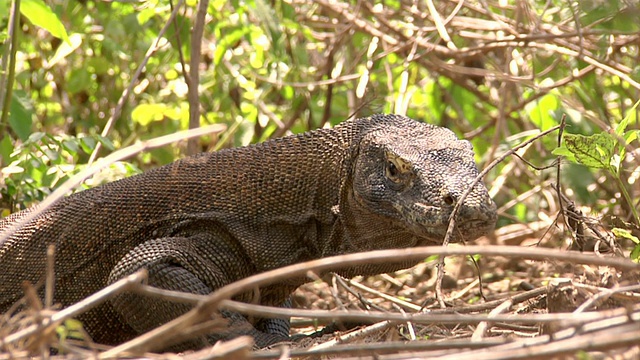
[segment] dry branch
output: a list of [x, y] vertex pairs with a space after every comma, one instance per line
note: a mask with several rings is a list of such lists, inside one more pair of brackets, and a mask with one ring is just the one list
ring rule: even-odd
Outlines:
[[[562, 261], [575, 264], [588, 264], [600, 266], [608, 266], [624, 270], [640, 271], [640, 265], [623, 258], [599, 257], [571, 251], [561, 252], [554, 249], [529, 248], [502, 246], [483, 246], [449, 247], [434, 246], [410, 249], [373, 251], [364, 253], [336, 256], [297, 264], [273, 270], [246, 278], [218, 289], [191, 311], [180, 317], [162, 326], [101, 354], [101, 358], [109, 358], [124, 352], [146, 352], [163, 343], [178, 331], [185, 331], [224, 305], [235, 310], [250, 311], [250, 307], [258, 306], [231, 302], [227, 301], [236, 295], [292, 277], [304, 275], [311, 271], [321, 273], [343, 267], [392, 261], [399, 259], [422, 259], [432, 255], [446, 256], [479, 254], [485, 256], [500, 256], [547, 261]], [[436, 315], [412, 315], [382, 314], [378, 316], [373, 313], [363, 314], [333, 312], [329, 317], [316, 312], [310, 315], [339, 319], [338, 313], [346, 318], [363, 320], [376, 318], [380, 320], [393, 319], [397, 321], [409, 321], [426, 320], [419, 316], [432, 317]], [[583, 315], [579, 316], [550, 314], [546, 314], [526, 319], [532, 322], [551, 322], [565, 319], [580, 321], [591, 317], [601, 317], [601, 315]], [[276, 309], [261, 309], [260, 314], [283, 317], [302, 314], [302, 310]], [[496, 315], [491, 321], [524, 321], [525, 317], [508, 315]], [[438, 318], [441, 322], [460, 322], [459, 316], [449, 317], [444, 315]], [[488, 320], [486, 315], [468, 318], [475, 322]]]

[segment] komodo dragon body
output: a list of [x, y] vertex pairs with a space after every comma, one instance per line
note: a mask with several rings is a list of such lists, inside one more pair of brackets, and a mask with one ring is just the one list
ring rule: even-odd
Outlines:
[[[148, 268], [150, 285], [165, 289], [204, 294], [247, 276], [306, 260], [375, 249], [402, 248], [442, 243], [453, 205], [478, 175], [471, 143], [457, 139], [451, 130], [422, 123], [398, 115], [377, 115], [342, 123], [332, 129], [324, 129], [268, 141], [261, 144], [192, 156], [144, 173], [68, 196], [40, 214], [0, 245], [0, 314], [23, 297], [22, 283], [25, 279], [37, 284], [44, 278], [46, 247], [55, 243], [55, 302], [67, 307], [140, 268]], [[98, 343], [117, 344], [156, 327], [188, 311], [190, 306], [134, 294], [123, 294], [80, 316], [86, 330]], [[490, 231], [496, 222], [496, 207], [483, 184], [476, 184], [460, 209], [454, 239], [472, 240]], [[238, 314], [222, 312], [230, 323], [243, 331], [227, 331], [235, 336], [241, 333], [253, 335], [260, 347], [288, 338], [288, 322], [248, 319]], [[293, 278], [261, 289], [257, 300], [264, 305], [286, 305], [290, 293], [307, 280], [303, 278]], [[412, 266], [415, 262], [404, 262], [354, 267], [338, 271], [347, 276], [378, 274]], [[219, 333], [186, 344], [187, 348], [196, 348], [232, 335]], [[0, 220], [0, 232], [29, 212], [32, 208]], [[238, 300], [256, 302], [256, 294], [243, 294]]]

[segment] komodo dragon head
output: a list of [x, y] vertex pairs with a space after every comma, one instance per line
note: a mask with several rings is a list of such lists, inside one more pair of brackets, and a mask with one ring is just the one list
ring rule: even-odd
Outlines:
[[[352, 186], [345, 200], [353, 216], [347, 223], [357, 224], [352, 229], [369, 228], [369, 234], [386, 233], [385, 239], [372, 240], [371, 236], [352, 236], [352, 245], [360, 250], [380, 248], [380, 241], [386, 242], [385, 247], [407, 247], [431, 244], [442, 244], [453, 208], [467, 189], [472, 185], [479, 173], [475, 163], [472, 145], [467, 140], [459, 140], [453, 132], [448, 129], [418, 122], [402, 116], [383, 115], [372, 117], [370, 121], [377, 123], [359, 139], [355, 160], [352, 164]], [[471, 241], [491, 231], [496, 223], [496, 206], [482, 182], [477, 182], [463, 202], [457, 216], [452, 241]], [[415, 236], [400, 236], [393, 239], [388, 234], [397, 233], [398, 228]]]

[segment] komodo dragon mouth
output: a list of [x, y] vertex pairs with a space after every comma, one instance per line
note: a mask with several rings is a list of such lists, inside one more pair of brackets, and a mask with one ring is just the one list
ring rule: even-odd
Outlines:
[[[450, 239], [451, 242], [467, 241], [472, 241], [481, 236], [485, 235], [494, 228], [496, 220], [495, 211], [496, 207], [492, 200], [479, 206], [462, 205], [459, 210], [455, 219], [455, 226]], [[422, 216], [407, 216], [407, 218], [412, 218], [418, 227], [424, 232], [430, 235], [434, 235], [441, 241], [443, 241], [449, 226], [453, 206], [449, 206], [449, 209], [417, 203], [407, 211], [413, 210], [417, 208], [424, 211]], [[418, 219], [428, 219], [426, 224]]]

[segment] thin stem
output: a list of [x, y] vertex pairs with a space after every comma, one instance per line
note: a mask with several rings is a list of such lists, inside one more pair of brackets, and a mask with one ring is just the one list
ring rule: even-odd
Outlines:
[[635, 208], [634, 203], [619, 175], [614, 171], [612, 171], [616, 180], [621, 191], [622, 195], [629, 206], [633, 215], [635, 224], [639, 226], [640, 226], [640, 217], [638, 213], [638, 210]]
[[[20, 6], [21, 0], [14, 0], [13, 6], [11, 12], [9, 28], [10, 36], [11, 36], [10, 49], [8, 72], [6, 83], [0, 83], [0, 85], [4, 85], [6, 92], [2, 98], [2, 112], [0, 120], [0, 123], [6, 126], [10, 107], [15, 76], [15, 65], [16, 61], [18, 29], [20, 22]], [[3, 59], [3, 65], [6, 59]]]

